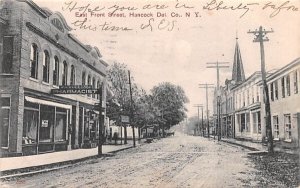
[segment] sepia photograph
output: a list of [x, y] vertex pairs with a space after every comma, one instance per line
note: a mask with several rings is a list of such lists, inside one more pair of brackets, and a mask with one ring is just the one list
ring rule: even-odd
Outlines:
[[42, 188], [46, 187], [57, 188], [191, 188], [264, 187], [293, 188], [300, 187], [300, 0], [0, 0], [0, 188]]

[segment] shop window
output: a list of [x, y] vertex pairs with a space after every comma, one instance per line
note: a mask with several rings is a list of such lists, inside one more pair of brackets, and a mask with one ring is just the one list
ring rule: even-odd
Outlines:
[[284, 117], [285, 133], [285, 139], [286, 141], [290, 141], [291, 139], [291, 115], [289, 114], [285, 114]]
[[71, 65], [71, 70], [70, 81], [70, 85], [76, 85], [75, 80], [75, 69], [74, 65]]
[[257, 116], [258, 128], [258, 133], [261, 134], [261, 113], [259, 112], [257, 112]]
[[293, 81], [294, 85], [294, 94], [297, 94], [298, 92], [298, 74], [297, 69], [294, 73], [294, 81], [293, 79], [294, 83]]
[[39, 141], [42, 142], [52, 142], [53, 140], [53, 131], [55, 114], [54, 113], [54, 107], [50, 106], [40, 105], [40, 120]]
[[8, 147], [9, 143], [9, 136], [10, 118], [10, 97], [1, 97], [0, 100], [1, 109], [0, 110], [0, 127], [1, 143], [1, 147]]
[[287, 74], [286, 81], [287, 95], [288, 96], [290, 96], [290, 76], [288, 75]]
[[25, 109], [24, 111], [23, 128], [23, 139], [22, 144], [32, 144], [36, 143], [37, 133], [38, 121], [39, 117], [38, 119], [39, 114], [38, 109]]
[[68, 74], [67, 76], [68, 70], [68, 66], [66, 61], [64, 61], [63, 64], [62, 79], [62, 85], [67, 85], [67, 78]]
[[49, 53], [46, 49], [44, 52], [43, 63], [43, 81], [47, 83], [49, 83], [49, 75], [50, 59]]
[[66, 140], [66, 134], [67, 118], [67, 110], [65, 109], [57, 108], [56, 111], [56, 116], [55, 133], [55, 141], [62, 141]]
[[82, 72], [82, 85], [85, 85], [86, 81], [86, 73], [84, 72]]
[[37, 79], [38, 77], [38, 48], [36, 44], [32, 44], [31, 47], [30, 62], [30, 77]]
[[275, 116], [273, 116], [273, 123], [274, 135], [274, 139], [277, 139], [278, 141], [279, 137], [279, 120], [277, 115]]
[[59, 60], [57, 56], [55, 56], [54, 59], [53, 74], [53, 85], [54, 85], [58, 86], [59, 84]]
[[[1, 73], [12, 73], [13, 55], [13, 40], [14, 40], [13, 36], [4, 36], [3, 39], [3, 47], [2, 45], [3, 51], [3, 58], [1, 64]], [[1, 48], [0, 50], [2, 50]]]

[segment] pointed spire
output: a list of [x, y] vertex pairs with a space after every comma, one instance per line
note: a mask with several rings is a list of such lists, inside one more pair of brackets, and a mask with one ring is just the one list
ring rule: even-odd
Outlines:
[[234, 58], [232, 74], [232, 80], [236, 82], [234, 83], [239, 83], [245, 81], [245, 76], [243, 66], [241, 54], [238, 42], [238, 37], [236, 33], [236, 42]]

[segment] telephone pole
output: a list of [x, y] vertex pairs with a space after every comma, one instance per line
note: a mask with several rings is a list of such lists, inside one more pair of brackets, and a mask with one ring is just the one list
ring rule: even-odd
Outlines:
[[133, 147], [136, 147], [135, 136], [135, 131], [133, 123], [133, 104], [132, 93], [131, 80], [130, 71], [128, 70], [129, 83], [130, 95], [130, 116], [129, 120], [130, 118], [130, 123], [132, 127], [133, 139]]
[[218, 141], [222, 140], [221, 139], [221, 126], [220, 111], [220, 103], [221, 105], [220, 97], [221, 97], [220, 95], [219, 72], [221, 68], [228, 68], [230, 67], [226, 64], [229, 64], [229, 62], [220, 62], [216, 61], [218, 62], [211, 62], [207, 63], [207, 68], [216, 68], [217, 70], [217, 127]]
[[197, 104], [193, 106], [196, 107], [197, 107], [198, 111], [198, 132], [200, 136], [200, 123], [199, 110], [200, 106], [202, 109], [202, 130], [203, 128], [203, 105], [201, 104]]
[[271, 113], [269, 97], [268, 93], [268, 88], [266, 80], [265, 60], [264, 46], [264, 42], [265, 42], [269, 41], [268, 37], [264, 37], [269, 33], [273, 33], [274, 32], [272, 28], [270, 31], [266, 31], [261, 25], [259, 28], [259, 30], [251, 31], [249, 29], [248, 33], [250, 34], [254, 34], [255, 36], [253, 42], [258, 42], [260, 43], [261, 63], [261, 70], [264, 95], [265, 103], [266, 124], [266, 129], [268, 141], [268, 151], [269, 153], [273, 153], [273, 140], [271, 122]]
[[98, 157], [101, 157], [102, 155], [102, 146], [104, 142], [103, 127], [104, 129], [104, 121], [102, 111], [103, 113], [102, 103], [103, 97], [102, 99], [103, 84], [101, 84], [100, 88], [96, 88], [98, 89], [99, 103], [97, 107], [99, 111], [99, 127], [98, 132], [99, 136], [98, 145]]
[[209, 122], [209, 116], [208, 101], [208, 88], [213, 88], [215, 87], [211, 87], [215, 84], [210, 84], [206, 83], [204, 84], [199, 84], [199, 88], [205, 88], [206, 90], [206, 108], [207, 124], [207, 134], [209, 140], [210, 137]]

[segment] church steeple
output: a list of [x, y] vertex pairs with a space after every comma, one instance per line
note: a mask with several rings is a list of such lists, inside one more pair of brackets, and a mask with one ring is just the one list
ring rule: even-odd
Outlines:
[[245, 81], [245, 76], [243, 66], [241, 54], [238, 42], [238, 37], [236, 37], [236, 43], [234, 57], [233, 67], [232, 74], [232, 82], [233, 80], [236, 84]]

